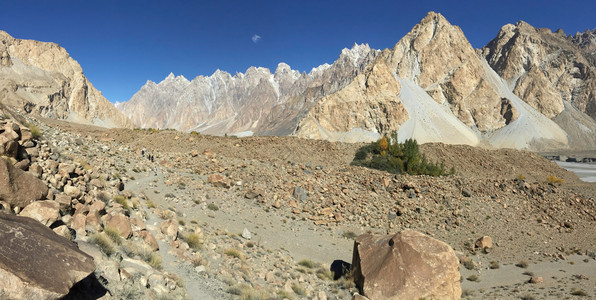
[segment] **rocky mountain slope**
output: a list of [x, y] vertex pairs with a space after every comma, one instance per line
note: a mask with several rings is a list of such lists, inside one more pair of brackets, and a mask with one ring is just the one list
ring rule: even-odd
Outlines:
[[130, 127], [131, 123], [93, 86], [85, 76], [81, 67], [76, 61], [69, 56], [65, 49], [56, 44], [29, 40], [15, 39], [5, 32], [0, 30], [0, 100], [5, 105], [13, 107], [25, 112], [51, 118], [67, 120], [74, 122], [92, 124], [107, 127]]
[[351, 81], [375, 56], [377, 52], [366, 45], [354, 45], [353, 49], [344, 49], [338, 60], [331, 65], [325, 64], [313, 69], [310, 73], [300, 73], [284, 63], [280, 63], [272, 75], [269, 69], [251, 67], [244, 73], [238, 73], [233, 76], [226, 72], [218, 70], [210, 76], [199, 76], [190, 82], [181, 76], [175, 77], [172, 73], [158, 84], [149, 81], [128, 101], [121, 104], [117, 107], [139, 127], [170, 128], [187, 131], [198, 131], [206, 133], [222, 135], [226, 133], [232, 133], [240, 135], [251, 135], [255, 133], [286, 135], [291, 133], [296, 119], [311, 107], [320, 97], [335, 92]]
[[[318, 120], [326, 121], [326, 115], [318, 113], [321, 107], [336, 106], [336, 102], [353, 101], [363, 94], [343, 91], [322, 99], [309, 114], [307, 118], [300, 122], [295, 134], [306, 138], [320, 138], [319, 132], [331, 132], [342, 137], [358, 129], [365, 130], [367, 136], [375, 139], [397, 128], [398, 136], [402, 139], [412, 137], [421, 142], [440, 142], [475, 145], [482, 143], [497, 147], [526, 148], [538, 149], [544, 147], [568, 147], [568, 136], [557, 124], [527, 104], [511, 92], [505, 83], [468, 42], [460, 28], [449, 23], [442, 15], [431, 12], [390, 50], [384, 50], [360, 76], [366, 77], [378, 73], [379, 65], [390, 70], [384, 73], [384, 79], [392, 89], [383, 89], [391, 94], [389, 98], [404, 105], [407, 116], [403, 114], [398, 118], [388, 118], [390, 111], [385, 110], [373, 118], [388, 119], [390, 126], [384, 124], [372, 126], [355, 125], [340, 133], [332, 125], [322, 124]], [[358, 106], [351, 105], [347, 110], [334, 109], [334, 115], [339, 119], [359, 114]], [[379, 99], [365, 102], [371, 106], [379, 105]], [[366, 91], [378, 88], [366, 86]], [[363, 139], [360, 132], [358, 139]]]
[[[589, 148], [595, 148], [594, 135], [595, 125], [593, 121], [596, 116], [596, 66], [589, 54], [592, 41], [589, 36], [589, 32], [582, 36], [567, 37], [562, 31], [552, 32], [548, 29], [538, 29], [522, 21], [514, 25], [510, 24], [504, 26], [499, 33], [482, 51], [491, 67], [505, 80], [512, 91], [531, 106], [554, 121], [570, 135], [570, 145]], [[591, 119], [585, 118], [583, 113], [587, 114]]]
[[[50, 126], [40, 125], [48, 144], [65, 164], [72, 158], [79, 162], [84, 173], [103, 182], [110, 196], [127, 195], [133, 232], [111, 256], [95, 250], [94, 257], [100, 261], [95, 272], [108, 279], [108, 288], [113, 295], [153, 293], [176, 287], [174, 292], [186, 291], [191, 299], [238, 299], [256, 293], [264, 298], [325, 299], [348, 299], [355, 290], [347, 279], [332, 280], [326, 272], [335, 259], [350, 261], [354, 244], [351, 236], [371, 231], [376, 234], [394, 233], [406, 229], [419, 231], [445, 242], [455, 250], [461, 262], [462, 289], [469, 298], [519, 298], [525, 295], [566, 298], [577, 288], [592, 296], [595, 291], [594, 230], [594, 185], [580, 182], [576, 176], [534, 153], [509, 149], [490, 150], [462, 145], [424, 144], [420, 149], [431, 160], [444, 160], [447, 166], [455, 166], [457, 175], [442, 177], [396, 175], [348, 165], [361, 144], [309, 140], [292, 137], [260, 137], [228, 138], [169, 131], [104, 129], [48, 120]], [[161, 257], [163, 271], [149, 270], [137, 261], [147, 256], [132, 257], [127, 251], [129, 243], [144, 244], [138, 218], [158, 242], [159, 250], [150, 252]], [[75, 242], [90, 248], [84, 237], [93, 235], [93, 227], [85, 227], [65, 217], [65, 223], [77, 229]], [[77, 197], [92, 205], [103, 190], [94, 191], [92, 183], [78, 178], [78, 187], [88, 186], [92, 189]], [[494, 245], [486, 253], [473, 245], [480, 236], [491, 236]], [[104, 213], [112, 215], [123, 209], [108, 196]], [[543, 284], [526, 284], [530, 278], [527, 272], [544, 279]], [[124, 257], [119, 276], [113, 272], [120, 258], [118, 252]], [[87, 223], [95, 220], [91, 212], [81, 209], [78, 214], [87, 215]], [[141, 148], [156, 158], [154, 163], [141, 155]], [[187, 242], [191, 233], [198, 235], [198, 245]], [[124, 191], [117, 192], [117, 178], [123, 179]], [[548, 182], [549, 175], [565, 182]], [[526, 261], [527, 270], [514, 265]], [[149, 288], [143, 285], [145, 279], [152, 280]], [[50, 180], [57, 177], [45, 169]], [[466, 280], [474, 274], [480, 281]]]
[[[344, 49], [338, 60], [331, 66], [325, 65], [301, 76], [282, 63], [273, 75], [267, 69], [251, 68], [244, 74], [232, 75], [219, 71], [209, 77], [200, 76], [191, 82], [171, 75], [158, 85], [149, 82], [129, 101], [119, 107], [141, 127], [170, 127], [188, 131], [193, 130], [219, 135], [230, 133], [242, 135], [293, 135], [309, 138], [356, 142], [378, 139], [381, 135], [396, 131], [401, 139], [412, 137], [422, 142], [438, 142], [540, 150], [564, 148], [593, 149], [596, 145], [594, 65], [590, 63], [591, 31], [573, 37], [543, 29], [537, 29], [524, 22], [504, 26], [494, 40], [480, 51], [472, 47], [460, 28], [449, 23], [442, 15], [431, 12], [392, 48], [379, 52], [357, 45], [350, 50]], [[143, 111], [139, 116], [134, 116], [134, 111]], [[293, 74], [282, 79], [282, 74]]]
[[[458, 258], [463, 296], [474, 298], [519, 298], [525, 295], [566, 297], [578, 289], [592, 297], [595, 285], [594, 206], [595, 187], [536, 154], [512, 149], [489, 150], [471, 146], [428, 143], [420, 147], [430, 161], [443, 161], [457, 170], [455, 175], [441, 177], [398, 175], [349, 165], [361, 144], [283, 137], [262, 137], [228, 138], [164, 130], [109, 129], [48, 119], [24, 118], [0, 107], [0, 207], [2, 234], [9, 243], [1, 243], [0, 251], [11, 263], [0, 263], [0, 272], [12, 279], [0, 285], [5, 297], [21, 299], [40, 292], [52, 299], [68, 293], [74, 300], [86, 295], [126, 298], [246, 299], [251, 297], [301, 299], [349, 299], [356, 290], [353, 280], [331, 274], [335, 260], [351, 261], [354, 247], [353, 237], [363, 233], [386, 234], [411, 229], [447, 243]], [[59, 251], [75, 259], [62, 264], [54, 260], [51, 251]], [[47, 280], [46, 271], [69, 275], [63, 280]], [[491, 237], [492, 245], [475, 246], [474, 241], [483, 236]], [[438, 283], [435, 279], [405, 285], [428, 290], [427, 283]], [[416, 273], [418, 258], [407, 259], [413, 273], [428, 279], [427, 275]], [[44, 245], [32, 255], [21, 255], [19, 250]], [[527, 284], [530, 274], [543, 279], [542, 284]], [[454, 272], [448, 281], [461, 284]], [[514, 265], [526, 265], [526, 270]]]

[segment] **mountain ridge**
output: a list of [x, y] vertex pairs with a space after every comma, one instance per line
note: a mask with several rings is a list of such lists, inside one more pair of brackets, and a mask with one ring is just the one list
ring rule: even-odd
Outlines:
[[131, 127], [131, 123], [97, 90], [85, 76], [81, 67], [76, 60], [69, 56], [68, 52], [57, 44], [30, 40], [15, 39], [4, 31], [0, 31], [0, 96], [4, 104], [26, 112], [44, 117], [68, 120], [75, 122], [91, 124], [107, 127]]
[[[587, 50], [592, 40], [588, 32], [580, 36], [566, 36], [561, 30], [554, 33], [548, 29], [535, 28], [523, 21], [503, 26], [495, 38], [481, 49], [474, 49], [459, 26], [453, 25], [440, 13], [430, 12], [390, 49], [374, 50], [364, 44], [343, 49], [335, 63], [314, 67], [309, 74], [292, 70], [286, 63], [280, 63], [273, 74], [266, 68], [251, 67], [244, 73], [231, 74], [218, 70], [211, 76], [197, 76], [189, 86], [196, 80], [218, 80], [219, 84], [204, 84], [202, 90], [180, 96], [173, 92], [153, 98], [169, 108], [162, 117], [173, 118], [179, 122], [134, 121], [133, 112], [143, 111], [143, 97], [149, 97], [143, 89], [128, 102], [137, 102], [136, 107], [119, 106], [138, 126], [172, 128], [218, 135], [295, 135], [300, 137], [355, 142], [374, 140], [393, 131], [401, 132], [401, 138], [415, 137], [421, 142], [442, 142], [542, 150], [553, 148], [596, 148], [596, 123], [591, 115], [594, 97], [587, 92], [583, 98], [569, 91], [571, 85], [592, 88], [592, 67], [578, 47], [581, 43]], [[516, 54], [524, 51], [523, 46], [504, 48], [513, 37], [522, 41], [533, 41], [538, 52], [550, 53], [550, 48], [581, 55], [578, 62], [589, 72], [581, 81], [562, 85], [544, 74], [540, 56], [529, 62]], [[243, 86], [243, 92], [227, 90], [233, 80], [254, 82]], [[202, 101], [204, 113], [189, 113], [193, 108], [188, 104]], [[174, 111], [184, 106], [186, 115]], [[177, 77], [170, 74], [162, 83]], [[148, 114], [160, 115], [160, 110], [155, 110]], [[436, 105], [424, 100], [428, 96]], [[194, 119], [190, 123], [179, 120]]]

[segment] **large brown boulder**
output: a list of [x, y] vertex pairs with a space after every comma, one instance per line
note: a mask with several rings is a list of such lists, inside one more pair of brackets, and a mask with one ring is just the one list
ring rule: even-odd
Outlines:
[[417, 299], [421, 298], [434, 299], [460, 299], [461, 295], [459, 265], [458, 260], [453, 250], [449, 245], [421, 233], [410, 230], [406, 230], [396, 234], [383, 236], [367, 234], [357, 237], [354, 244], [352, 267], [355, 282], [361, 293], [370, 299]]
[[51, 200], [46, 200], [44, 201], [37, 201], [32, 203], [28, 205], [21, 211], [20, 216], [29, 217], [38, 221], [44, 225], [49, 227], [51, 225], [60, 218], [60, 205], [58, 202]]
[[0, 213], [0, 265], [0, 289], [8, 299], [55, 299], [65, 296], [73, 285], [91, 274], [95, 269], [93, 258], [79, 250], [75, 244], [57, 234], [37, 221], [30, 218], [11, 215]]
[[0, 159], [0, 200], [6, 201], [8, 203], [13, 207], [23, 208], [32, 202], [45, 198], [48, 192], [48, 189], [44, 182], [30, 174], [14, 167], [6, 159]]

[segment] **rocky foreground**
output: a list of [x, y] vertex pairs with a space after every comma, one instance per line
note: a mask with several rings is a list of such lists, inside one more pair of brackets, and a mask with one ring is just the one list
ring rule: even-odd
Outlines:
[[[359, 145], [281, 137], [223, 138], [168, 131], [130, 130], [110, 130], [48, 120], [28, 120], [40, 129], [41, 137], [32, 137], [35, 131], [3, 119], [4, 136], [10, 126], [17, 135], [17, 146], [3, 147], [10, 163], [2, 163], [13, 180], [13, 186], [0, 184], [0, 193], [5, 213], [32, 217], [63, 237], [59, 242], [69, 246], [69, 239], [76, 243], [83, 256], [94, 258], [95, 270], [83, 267], [84, 274], [69, 283], [79, 282], [68, 297], [84, 294], [107, 298], [156, 298], [227, 299], [231, 298], [348, 299], [358, 290], [352, 280], [345, 277], [336, 279], [330, 269], [334, 261], [352, 262], [353, 238], [363, 233], [386, 234], [411, 229], [443, 241], [453, 248], [459, 259], [463, 297], [517, 298], [526, 296], [568, 298], [581, 294], [595, 296], [596, 186], [579, 181], [574, 175], [533, 153], [511, 150], [487, 150], [465, 146], [426, 144], [420, 148], [432, 160], [443, 160], [448, 167], [454, 166], [457, 175], [437, 178], [425, 176], [400, 176], [349, 165]], [[21, 181], [42, 183], [36, 188], [15, 188]], [[47, 287], [40, 283], [36, 290], [45, 289], [53, 293], [66, 293], [63, 289]], [[11, 298], [27, 298], [17, 290], [3, 292]], [[68, 263], [73, 273], [81, 274], [74, 264]]]

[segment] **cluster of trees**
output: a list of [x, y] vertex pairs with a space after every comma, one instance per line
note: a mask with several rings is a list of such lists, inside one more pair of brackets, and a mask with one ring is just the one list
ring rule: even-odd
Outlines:
[[403, 174], [441, 176], [456, 173], [453, 167], [447, 172], [443, 162], [437, 163], [428, 161], [425, 155], [420, 153], [419, 146], [415, 139], [408, 139], [403, 143], [399, 143], [397, 137], [397, 133], [393, 132], [390, 138], [383, 136], [380, 140], [371, 143], [362, 147], [356, 152], [352, 165], [362, 166], [385, 171], [397, 174]]

